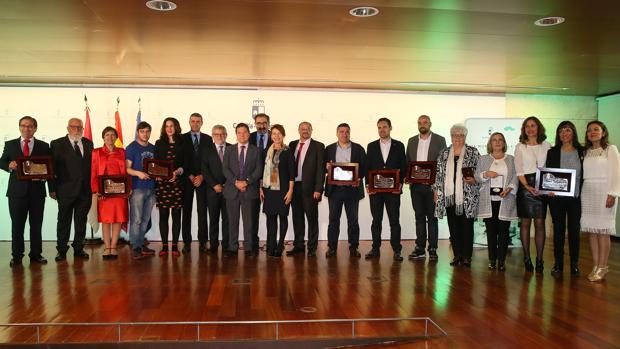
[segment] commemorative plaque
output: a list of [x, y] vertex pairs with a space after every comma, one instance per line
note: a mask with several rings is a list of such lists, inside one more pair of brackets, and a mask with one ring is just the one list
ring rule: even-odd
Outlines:
[[172, 166], [172, 161], [168, 160], [159, 160], [151, 158], [147, 158], [143, 160], [143, 168], [144, 172], [148, 174], [152, 178], [160, 178], [164, 180], [167, 180], [171, 178], [173, 173]]
[[359, 175], [359, 163], [337, 163], [331, 162], [327, 164], [328, 176], [327, 184], [334, 185], [354, 185], [358, 183]]
[[368, 171], [368, 191], [371, 193], [383, 192], [398, 193], [400, 192], [400, 169], [382, 169], [380, 170], [372, 170]]
[[462, 170], [462, 174], [464, 178], [469, 177], [473, 178], [474, 176], [474, 172], [475, 172], [473, 167], [463, 167]]
[[573, 169], [547, 168], [538, 168], [536, 174], [536, 181], [535, 187], [540, 194], [547, 194], [553, 192], [557, 196], [574, 196], [576, 176], [576, 171]]
[[16, 159], [17, 166], [16, 175], [19, 180], [45, 180], [52, 179], [54, 176], [52, 156], [31, 156], [29, 157], [20, 157]]
[[103, 175], [99, 176], [100, 188], [100, 194], [104, 197], [108, 198], [119, 197], [129, 197], [130, 191], [131, 177], [126, 175]]
[[405, 178], [405, 183], [410, 184], [423, 184], [430, 185], [435, 182], [436, 172], [436, 161], [413, 161], [408, 164], [406, 177]]

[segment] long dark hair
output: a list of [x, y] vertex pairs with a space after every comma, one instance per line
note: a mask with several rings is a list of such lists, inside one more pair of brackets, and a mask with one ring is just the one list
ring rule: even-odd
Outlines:
[[572, 144], [575, 149], [581, 149], [582, 147], [580, 143], [579, 142], [577, 133], [575, 125], [570, 121], [566, 120], [567, 121], [563, 121], [557, 126], [556, 130], [555, 145], [556, 148], [560, 148], [562, 146], [562, 142], [560, 138], [560, 131], [565, 128], [570, 128], [573, 134]]
[[179, 121], [175, 118], [173, 117], [169, 117], [163, 120], [160, 135], [160, 141], [167, 143], [169, 143], [168, 136], [165, 130], [167, 121], [172, 121], [174, 125], [175, 131], [173, 138], [175, 142], [175, 143], [179, 143], [181, 140], [181, 129]]
[[587, 134], [587, 130], [592, 124], [596, 124], [600, 126], [604, 134], [601, 139], [600, 144], [603, 149], [606, 149], [609, 144], [608, 137], [608, 131], [606, 126], [603, 122], [596, 120], [589, 122], [586, 127], [586, 134], [585, 139], [586, 148], [588, 149], [592, 147], [593, 146], [592, 142], [588, 139]]
[[520, 143], [524, 143], [523, 144], [527, 143], [528, 137], [525, 131], [525, 127], [526, 125], [530, 120], [535, 122], [537, 125], [537, 144], [541, 144], [547, 137], [545, 132], [546, 132], [544, 127], [538, 118], [534, 116], [530, 116], [523, 121], [521, 129], [521, 133], [519, 139]]

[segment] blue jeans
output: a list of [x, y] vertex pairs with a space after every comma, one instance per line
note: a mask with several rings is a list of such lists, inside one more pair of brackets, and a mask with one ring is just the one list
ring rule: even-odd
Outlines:
[[151, 213], [154, 206], [156, 198], [154, 189], [137, 188], [139, 189], [133, 189], [129, 200], [130, 208], [130, 221], [129, 232], [130, 242], [133, 248], [141, 248], [143, 245], [145, 235], [147, 231], [147, 227], [151, 217]]

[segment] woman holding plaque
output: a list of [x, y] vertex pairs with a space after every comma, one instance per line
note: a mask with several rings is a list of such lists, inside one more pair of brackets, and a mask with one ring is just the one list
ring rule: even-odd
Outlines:
[[558, 277], [562, 275], [563, 271], [564, 247], [565, 233], [568, 229], [568, 236], [570, 259], [570, 273], [574, 276], [579, 275], [578, 263], [580, 239], [579, 233], [580, 229], [581, 207], [580, 192], [582, 185], [582, 168], [585, 152], [585, 148], [579, 143], [576, 129], [573, 123], [569, 121], [563, 121], [557, 126], [555, 144], [547, 153], [545, 168], [573, 169], [576, 175], [574, 179], [575, 187], [573, 196], [557, 196], [553, 193], [549, 194], [548, 202], [553, 224], [554, 265], [551, 272], [554, 276]]
[[[260, 198], [263, 202], [263, 211], [267, 217], [267, 255], [270, 257], [281, 257], [284, 246], [284, 239], [286, 235], [288, 227], [288, 216], [290, 204], [293, 196], [293, 192], [295, 175], [295, 163], [293, 155], [288, 146], [284, 144], [285, 130], [282, 125], [276, 124], [271, 127], [271, 138], [273, 143], [267, 150], [260, 188]], [[278, 228], [278, 220], [279, 218], [280, 234], [276, 244]]]
[[435, 217], [440, 218], [447, 214], [450, 237], [454, 258], [449, 265], [453, 266], [463, 265], [470, 268], [473, 249], [473, 225], [477, 215], [479, 196], [479, 186], [474, 177], [479, 160], [479, 151], [474, 147], [466, 145], [465, 141], [468, 130], [463, 126], [458, 124], [453, 126], [450, 131], [452, 144], [446, 149], [441, 152], [437, 160], [437, 170], [436, 181], [433, 187], [436, 202]]
[[517, 194], [517, 209], [518, 215], [521, 219], [520, 234], [524, 255], [524, 264], [527, 272], [533, 272], [534, 268], [530, 256], [530, 228], [533, 219], [535, 228], [535, 241], [537, 253], [536, 264], [536, 273], [542, 273], [544, 269], [543, 260], [543, 254], [545, 239], [545, 228], [546, 206], [544, 201], [535, 186], [537, 168], [544, 167], [548, 150], [550, 149], [550, 144], [545, 141], [546, 136], [544, 127], [538, 118], [530, 115], [522, 124], [519, 142], [515, 147], [515, 168], [520, 184]]
[[[179, 256], [180, 254], [177, 246], [181, 230], [181, 222], [183, 191], [183, 187], [180, 182], [180, 177], [183, 173], [184, 155], [183, 143], [181, 135], [181, 126], [176, 118], [168, 117], [163, 122], [160, 133], [160, 138], [156, 141], [154, 158], [158, 160], [166, 160], [172, 162], [173, 173], [171, 178], [167, 180], [158, 177], [156, 187], [156, 203], [159, 210], [159, 226], [162, 244], [162, 249], [159, 253], [159, 256], [167, 256], [169, 252], [174, 256]], [[169, 249], [168, 241], [169, 225], [169, 217], [172, 216], [172, 244]]]
[[[104, 246], [103, 259], [115, 259], [118, 257], [117, 250], [117, 243], [120, 233], [122, 223], [128, 222], [128, 203], [126, 197], [108, 197], [103, 194], [107, 191], [101, 187], [100, 176], [121, 175], [126, 175], [125, 152], [124, 148], [116, 147], [115, 143], [118, 138], [118, 133], [114, 128], [107, 126], [102, 132], [102, 136], [104, 143], [102, 147], [94, 149], [92, 153], [91, 188], [94, 194], [97, 194], [98, 198], [97, 206], [98, 220], [102, 225]], [[131, 188], [124, 188], [125, 194], [129, 194]], [[125, 184], [130, 186], [130, 181]]]
[[489, 263], [488, 268], [505, 272], [505, 262], [508, 246], [510, 221], [517, 220], [516, 197], [516, 190], [518, 183], [515, 171], [513, 156], [506, 154], [507, 147], [504, 135], [498, 131], [491, 135], [487, 144], [487, 154], [480, 157], [480, 161], [476, 171], [476, 180], [481, 183], [478, 217], [483, 219], [485, 223], [488, 246]]
[[589, 238], [594, 268], [587, 278], [593, 282], [603, 281], [608, 271], [607, 265], [610, 249], [610, 235], [615, 233], [615, 221], [617, 205], [617, 198], [620, 194], [620, 157], [617, 147], [608, 143], [608, 132], [605, 124], [599, 121], [592, 121], [587, 124], [586, 141], [587, 151], [583, 163], [583, 187], [581, 195], [582, 212], [581, 221], [581, 230], [590, 234]]

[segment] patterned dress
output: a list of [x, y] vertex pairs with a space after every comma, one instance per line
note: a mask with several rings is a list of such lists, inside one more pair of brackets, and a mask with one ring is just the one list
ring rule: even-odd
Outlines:
[[[581, 194], [582, 215], [581, 218], [581, 230], [584, 232], [602, 234], [615, 234], [615, 220], [618, 201], [618, 195], [620, 195], [620, 156], [615, 145], [608, 145], [606, 149], [601, 148], [595, 149], [588, 149], [583, 163], [583, 175], [584, 181]], [[605, 207], [608, 194], [616, 197], [615, 204], [609, 208]]]
[[[157, 207], [162, 208], [182, 208], [183, 189], [181, 183], [180, 185], [181, 176], [178, 176], [174, 182], [164, 181], [158, 181], [156, 188], [156, 199]], [[175, 149], [178, 145], [175, 143], [158, 142], [157, 147], [162, 147], [163, 153], [166, 156], [162, 159], [170, 160], [175, 164]]]

